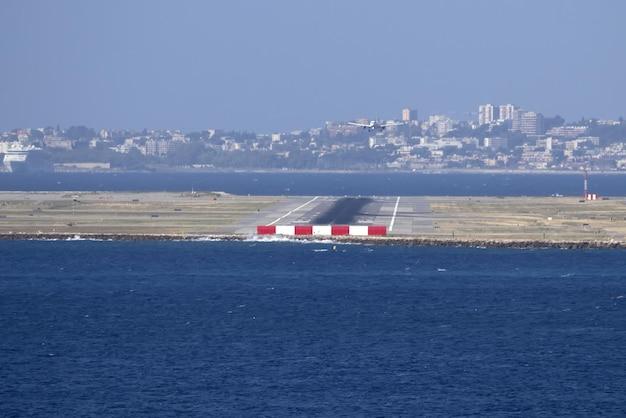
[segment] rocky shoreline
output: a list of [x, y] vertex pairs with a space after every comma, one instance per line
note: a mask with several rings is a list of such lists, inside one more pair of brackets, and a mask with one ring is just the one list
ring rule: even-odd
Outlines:
[[106, 241], [244, 241], [277, 242], [295, 241], [362, 244], [373, 245], [387, 245], [433, 247], [462, 247], [485, 248], [514, 248], [519, 249], [542, 248], [565, 249], [626, 249], [626, 242], [608, 241], [556, 241], [528, 240], [522, 241], [506, 240], [471, 240], [437, 239], [413, 237], [336, 237], [321, 240], [317, 237], [296, 237], [272, 239], [249, 235], [194, 235], [172, 234], [75, 234], [53, 233], [6, 233], [0, 235], [0, 240], [8, 241], [27, 240], [60, 240], [64, 241], [83, 240]]

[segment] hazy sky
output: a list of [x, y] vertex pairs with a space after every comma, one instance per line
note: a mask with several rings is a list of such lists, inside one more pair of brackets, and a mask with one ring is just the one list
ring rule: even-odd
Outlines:
[[420, 118], [439, 111], [463, 119], [482, 102], [511, 103], [549, 115], [560, 114], [569, 119], [591, 116], [613, 118], [626, 114], [626, 1], [616, 0], [546, 0], [482, 1], [475, 0], [383, 1], [345, 0], [223, 1], [170, 1], [0, 0], [0, 129], [80, 124], [95, 127], [127, 128], [166, 127], [188, 130], [212, 128], [250, 129], [262, 132], [319, 126], [326, 120], [344, 120], [361, 117], [396, 118], [404, 105], [419, 109]]

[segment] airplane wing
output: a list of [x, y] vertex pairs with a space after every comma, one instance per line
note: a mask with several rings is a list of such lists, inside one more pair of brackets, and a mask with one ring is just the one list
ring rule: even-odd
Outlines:
[[353, 122], [348, 122], [348, 125], [363, 127], [368, 127], [371, 125], [359, 123]]

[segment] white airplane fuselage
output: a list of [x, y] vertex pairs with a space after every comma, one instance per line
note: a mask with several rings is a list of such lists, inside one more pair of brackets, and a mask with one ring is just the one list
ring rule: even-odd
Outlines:
[[395, 123], [382, 123], [373, 120], [366, 124], [362, 123], [348, 122], [348, 124], [355, 126], [361, 127], [363, 129], [368, 129], [370, 132], [375, 131], [382, 131], [386, 128], [390, 126], [397, 126], [401, 124]]

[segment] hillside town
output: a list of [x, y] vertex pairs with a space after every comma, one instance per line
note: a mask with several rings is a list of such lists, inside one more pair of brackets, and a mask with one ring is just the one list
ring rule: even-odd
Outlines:
[[23, 170], [51, 171], [208, 170], [249, 169], [274, 170], [444, 170], [448, 169], [505, 170], [567, 170], [626, 171], [626, 122], [621, 118], [615, 120], [584, 118], [577, 121], [566, 121], [561, 116], [547, 117], [538, 112], [523, 109], [511, 104], [495, 105], [478, 105], [477, 120], [455, 120], [445, 115], [431, 115], [419, 120], [417, 111], [409, 108], [402, 109], [398, 119], [380, 122], [363, 119], [352, 121], [328, 121], [321, 127], [285, 132], [261, 133], [208, 129], [195, 132], [144, 129], [140, 131], [104, 129], [96, 130], [82, 126], [14, 129], [0, 133], [0, 171], [19, 172]]

